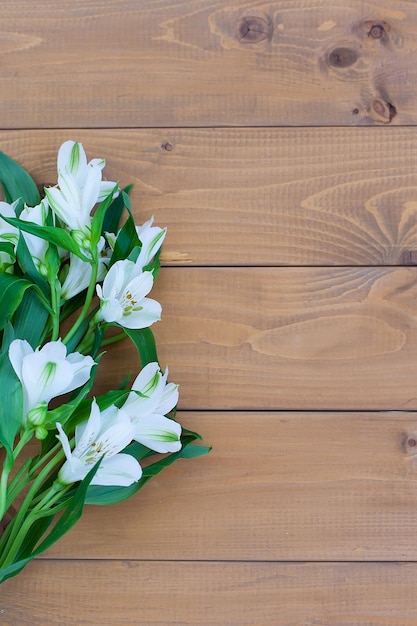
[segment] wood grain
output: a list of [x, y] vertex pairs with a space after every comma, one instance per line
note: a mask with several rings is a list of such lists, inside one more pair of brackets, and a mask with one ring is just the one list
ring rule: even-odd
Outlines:
[[108, 624], [124, 626], [179, 624], [183, 626], [209, 625], [258, 626], [414, 626], [417, 620], [417, 603], [415, 595], [416, 564], [337, 564], [333, 563], [309, 564], [246, 563], [122, 562], [74, 562], [50, 561], [36, 563], [18, 578], [6, 582], [2, 588], [0, 606], [2, 626], [58, 626]]
[[157, 2], [153, 0], [96, 0], [86, 3], [81, 0], [39, 1], [34, 14], [32, 0], [3, 0], [0, 35], [2, 95], [0, 106], [1, 127], [10, 128], [179, 126], [232, 125], [304, 125], [415, 124], [417, 119], [414, 103], [416, 95], [416, 40], [417, 9], [412, 0], [392, 0], [335, 2], [331, 0], [293, 2], [289, 0], [262, 3], [186, 0]]
[[214, 446], [209, 455], [192, 461], [180, 460], [153, 480], [132, 499], [111, 507], [87, 507], [81, 521], [45, 555], [54, 558], [206, 560], [254, 561], [293, 560], [379, 561], [388, 560], [408, 561], [417, 559], [417, 545], [411, 540], [417, 534], [417, 458], [416, 454], [417, 420], [415, 413], [330, 413], [210, 412], [206, 413], [180, 413], [179, 420], [185, 427], [196, 430], [203, 435], [205, 444]]
[[99, 132], [83, 130], [0, 132], [0, 149], [21, 163], [34, 177], [38, 184], [56, 184], [56, 155], [60, 144], [70, 138], [82, 141], [90, 158], [98, 156], [107, 158], [106, 176], [125, 185], [133, 181], [132, 202], [138, 222], [142, 223], [153, 213], [157, 224], [168, 226], [169, 233], [164, 245], [163, 259], [165, 264], [188, 265], [382, 265], [417, 264], [417, 132], [408, 128], [393, 128], [378, 132], [372, 128], [350, 129], [170, 129], [122, 131], [108, 130]]
[[[167, 268], [161, 273], [153, 295], [163, 304], [162, 322], [154, 325], [161, 364], [169, 364], [171, 379], [181, 385], [180, 407], [188, 409], [415, 409], [417, 405], [414, 362], [417, 345], [415, 306], [417, 283], [417, 269], [413, 268]], [[96, 389], [100, 391], [115, 385], [115, 371], [119, 380], [130, 372], [135, 375], [138, 369], [137, 352], [129, 342], [121, 342], [108, 350], [102, 361]]]

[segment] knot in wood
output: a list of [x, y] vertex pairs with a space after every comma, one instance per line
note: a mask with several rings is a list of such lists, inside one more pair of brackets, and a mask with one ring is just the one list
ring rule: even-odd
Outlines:
[[172, 144], [167, 141], [168, 142], [164, 142], [161, 147], [166, 151], [171, 152], [173, 148]]
[[264, 40], [272, 34], [271, 27], [265, 19], [254, 16], [248, 16], [241, 19], [238, 23], [237, 32], [239, 40], [243, 43], [258, 43]]
[[328, 57], [328, 61], [331, 66], [339, 68], [343, 68], [348, 67], [352, 65], [357, 61], [359, 54], [357, 50], [353, 48], [344, 47], [340, 47], [334, 49], [330, 52]]
[[401, 445], [403, 452], [414, 457], [417, 455], [417, 438], [415, 433], [410, 433], [404, 432], [402, 434]]
[[368, 34], [368, 36], [374, 39], [379, 39], [383, 38], [385, 33], [385, 29], [383, 25], [381, 24], [373, 24]]
[[393, 118], [397, 115], [397, 111], [395, 106], [391, 103], [381, 98], [375, 98], [372, 103], [372, 109], [374, 113], [373, 117], [378, 121], [380, 121], [383, 123], [390, 123]]

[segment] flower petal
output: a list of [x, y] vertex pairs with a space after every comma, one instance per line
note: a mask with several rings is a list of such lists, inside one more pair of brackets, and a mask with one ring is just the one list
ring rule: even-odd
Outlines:
[[101, 416], [99, 408], [95, 399], [93, 399], [88, 420], [85, 421], [77, 425], [75, 431], [76, 453], [80, 458], [84, 453], [98, 437], [101, 429]]
[[[126, 286], [125, 291], [131, 294], [136, 301], [142, 300], [151, 290], [153, 286], [153, 273], [146, 271], [132, 278]], [[126, 297], [125, 292], [122, 296]]]
[[113, 486], [129, 486], [140, 479], [142, 474], [142, 470], [140, 465], [136, 459], [128, 454], [120, 453], [108, 458], [103, 459], [91, 483], [92, 485]]
[[82, 192], [82, 204], [81, 202], [82, 214], [85, 216], [89, 216], [91, 212], [98, 200], [102, 173], [100, 168], [89, 165], [87, 170], [87, 174]]
[[141, 395], [134, 393], [130, 393], [127, 399], [123, 406], [123, 410], [129, 413], [132, 419], [141, 415], [147, 415], [154, 412], [155, 408], [159, 405], [165, 386], [165, 382], [159, 368], [159, 364], [155, 362], [151, 362], [144, 367], [138, 375], [132, 385], [132, 390], [140, 392]]
[[33, 349], [30, 345], [27, 340], [16, 339], [11, 342], [9, 348], [9, 358], [13, 368], [16, 374], [21, 381], [22, 378], [22, 367], [24, 358], [29, 354], [33, 353]]
[[121, 326], [132, 329], [139, 329], [148, 327], [161, 319], [162, 306], [156, 300], [145, 298], [140, 301], [140, 310], [132, 310], [128, 315], [124, 313], [123, 317], [117, 321]]
[[173, 383], [168, 383], [165, 388], [160, 402], [157, 408], [157, 412], [165, 416], [168, 413], [177, 405], [179, 397], [178, 385]]
[[62, 144], [58, 152], [57, 167], [59, 171], [67, 172], [76, 179], [77, 185], [82, 186], [84, 182], [85, 172], [87, 165], [86, 155], [81, 143], [76, 142], [69, 140]]
[[181, 449], [181, 443], [180, 439], [181, 433], [181, 426], [176, 422], [161, 415], [153, 414], [133, 420], [134, 432], [133, 438], [142, 444], [151, 449], [161, 453], [174, 452]]

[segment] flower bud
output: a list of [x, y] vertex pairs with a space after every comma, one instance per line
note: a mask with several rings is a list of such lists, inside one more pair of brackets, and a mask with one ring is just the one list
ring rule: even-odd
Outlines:
[[85, 250], [89, 251], [91, 248], [91, 242], [89, 238], [85, 232], [78, 230], [72, 230], [71, 235], [74, 240], [79, 248]]
[[42, 425], [46, 422], [47, 418], [47, 404], [48, 403], [44, 402], [39, 403], [32, 409], [27, 413], [27, 422], [29, 426], [37, 427]]
[[48, 433], [47, 429], [41, 426], [39, 426], [35, 431], [35, 437], [39, 440], [43, 440], [47, 437]]

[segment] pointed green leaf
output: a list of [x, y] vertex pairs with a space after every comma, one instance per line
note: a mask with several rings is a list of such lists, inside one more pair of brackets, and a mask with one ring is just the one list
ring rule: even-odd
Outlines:
[[8, 354], [9, 345], [14, 338], [14, 333], [10, 324], [6, 325], [0, 357], [1, 384], [0, 387], [0, 442], [5, 446], [6, 450], [10, 453], [13, 447], [14, 440], [22, 424], [23, 400], [23, 396], [21, 384], [14, 371], [9, 359]]
[[74, 254], [86, 262], [90, 262], [90, 259], [84, 255], [74, 240], [68, 232], [61, 228], [50, 226], [42, 226], [32, 222], [28, 222], [15, 218], [9, 218], [2, 215], [1, 217], [8, 223], [25, 232], [27, 232], [43, 239]]
[[10, 319], [20, 304], [26, 290], [31, 287], [34, 288], [34, 285], [30, 282], [22, 278], [12, 275], [13, 274], [0, 273], [0, 292], [1, 296], [0, 303], [0, 329], [3, 329], [8, 319]]
[[158, 362], [157, 350], [154, 336], [152, 331], [150, 328], [138, 329], [132, 329], [124, 328], [124, 331], [129, 338], [133, 341], [138, 351], [141, 361], [142, 368], [151, 362]]
[[[108, 505], [117, 503], [125, 500], [129, 498], [139, 491], [150, 479], [158, 474], [164, 469], [180, 458], [194, 458], [207, 453], [210, 449], [201, 445], [202, 450], [199, 454], [194, 448], [199, 448], [200, 446], [192, 445], [195, 440], [200, 438], [199, 434], [184, 430], [185, 434], [181, 438], [183, 446], [178, 452], [166, 455], [156, 462], [145, 467], [141, 479], [137, 482], [127, 487], [107, 486], [102, 486], [94, 485], [89, 487], [86, 498], [86, 504], [103, 505]], [[143, 446], [137, 449], [140, 459], [133, 454], [138, 461], [146, 456]], [[124, 451], [132, 454], [135, 449], [130, 445]], [[188, 450], [191, 445], [193, 450]], [[153, 450], [149, 452], [153, 455]]]
[[121, 193], [115, 199], [110, 206], [104, 218], [102, 229], [103, 233], [107, 232], [116, 234], [118, 230], [125, 205], [124, 196], [129, 194], [134, 185], [129, 185], [123, 189]]
[[[134, 248], [141, 248], [141, 243], [137, 234], [136, 226], [132, 215], [130, 211], [128, 218], [119, 233], [116, 240], [110, 263], [111, 267], [116, 261], [128, 258]], [[126, 203], [128, 199], [128, 195], [123, 194]]]
[[95, 212], [92, 220], [91, 229], [91, 241], [92, 249], [97, 245], [102, 234], [102, 229], [105, 216], [107, 211], [111, 205], [114, 193], [118, 190], [118, 184], [116, 184], [112, 191], [109, 194], [100, 204], [97, 208]]
[[28, 276], [34, 283], [38, 285], [46, 297], [50, 298], [50, 289], [48, 284], [44, 277], [39, 273], [35, 265], [31, 253], [21, 232], [19, 239], [16, 252], [20, 267], [24, 274]]
[[4, 241], [0, 242], [0, 252], [3, 252], [7, 254], [14, 259], [15, 257], [15, 248], [13, 244], [8, 242], [2, 242]]
[[21, 302], [14, 314], [13, 321], [14, 329], [16, 338], [26, 339], [32, 347], [34, 349], [41, 344], [48, 321], [49, 316], [49, 312], [41, 302], [33, 289], [27, 289], [24, 294]]
[[17, 199], [22, 198], [26, 204], [32, 207], [38, 205], [41, 199], [39, 192], [35, 183], [28, 173], [16, 162], [2, 152], [0, 152], [0, 183], [3, 188], [7, 202], [11, 203]]

